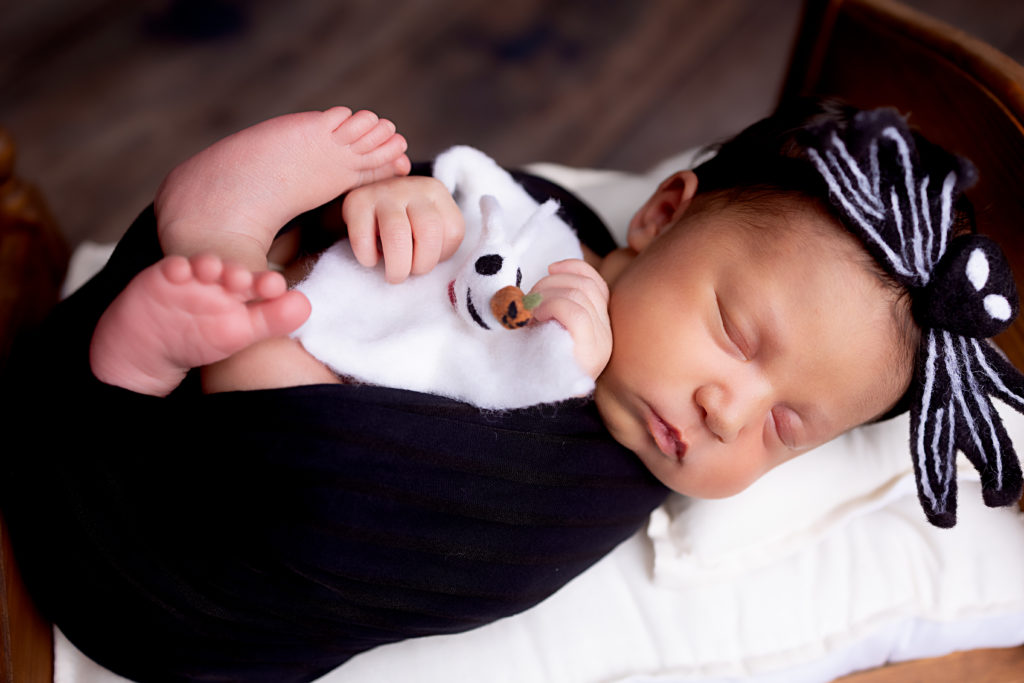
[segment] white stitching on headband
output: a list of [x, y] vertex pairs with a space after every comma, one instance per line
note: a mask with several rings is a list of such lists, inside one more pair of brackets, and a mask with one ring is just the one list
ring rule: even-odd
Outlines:
[[[866, 234], [885, 254], [888, 260], [889, 270], [894, 270], [898, 273], [907, 277], [912, 277], [911, 272], [907, 270], [900, 255], [895, 253], [887, 242], [878, 235], [875, 228], [842, 191], [832, 171], [838, 165], [834, 163], [835, 156], [829, 155], [830, 164], [826, 164], [816, 149], [810, 148], [808, 153], [829, 186], [833, 197], [840, 202], [846, 215], [857, 223]], [[902, 226], [898, 230], [902, 239]], [[843, 143], [837, 139], [839, 146]]]
[[930, 522], [940, 527], [954, 526], [956, 518], [955, 451], [962, 450], [982, 476], [983, 498], [990, 507], [1016, 502], [1024, 485], [1019, 460], [988, 394], [997, 395], [1018, 411], [1024, 412], [1024, 377], [986, 339], [1006, 329], [1018, 313], [1019, 305], [1012, 274], [999, 247], [987, 238], [974, 234], [953, 237], [954, 205], [957, 195], [974, 180], [974, 168], [966, 161], [930, 146], [926, 165], [904, 119], [892, 109], [856, 113], [851, 123], [842, 129], [832, 121], [813, 131], [806, 153], [828, 187], [831, 199], [848, 229], [858, 236], [884, 269], [910, 291], [914, 318], [922, 330], [911, 391], [911, 448], [921, 504]]

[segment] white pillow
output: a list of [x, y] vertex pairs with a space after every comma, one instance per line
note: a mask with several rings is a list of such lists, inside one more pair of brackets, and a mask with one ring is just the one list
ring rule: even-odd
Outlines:
[[701, 154], [701, 148], [694, 148], [670, 157], [643, 174], [638, 174], [609, 170], [575, 168], [549, 163], [537, 163], [527, 166], [525, 170], [550, 180], [570, 190], [602, 218], [616, 242], [623, 246], [626, 241], [626, 230], [631, 217], [662, 181], [676, 171], [690, 169]]
[[[779, 560], [843, 528], [852, 519], [886, 508], [891, 502], [916, 497], [916, 487], [909, 447], [909, 418], [905, 415], [883, 423], [860, 427], [819, 448], [798, 457], [768, 473], [740, 495], [722, 500], [696, 500], [675, 496], [653, 513], [647, 530], [655, 550], [654, 579], [667, 585], [691, 584], [710, 576], [737, 576]], [[1012, 442], [1024, 445], [1024, 416], [996, 400], [995, 404]], [[979, 481], [978, 473], [963, 455], [958, 456], [958, 482]], [[984, 505], [980, 494], [971, 489], [959, 492], [958, 510]]]
[[[906, 447], [909, 419], [904, 415], [882, 423], [858, 428], [769, 472], [740, 495], [721, 500], [695, 500], [676, 495], [653, 514], [647, 531], [655, 547], [655, 574], [659, 581], [687, 583], [707, 574], [738, 575], [785, 556], [810, 543], [814, 543], [851, 518], [876, 510], [899, 498], [915, 493], [911, 457]], [[976, 499], [967, 504], [981, 504]]]

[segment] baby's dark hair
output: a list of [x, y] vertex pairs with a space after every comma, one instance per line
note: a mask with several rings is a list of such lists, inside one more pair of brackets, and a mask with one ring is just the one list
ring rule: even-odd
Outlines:
[[694, 169], [699, 179], [698, 193], [725, 193], [736, 200], [748, 196], [789, 194], [818, 199], [827, 202], [827, 187], [808, 158], [801, 138], [806, 130], [829, 121], [843, 123], [850, 121], [857, 110], [838, 101], [801, 98], [784, 103], [770, 116], [748, 127], [735, 136], [707, 148], [715, 155]]
[[[698, 194], [723, 194], [727, 200], [740, 202], [788, 196], [816, 201], [842, 225], [846, 219], [833, 208], [829, 198], [829, 188], [807, 154], [809, 132], [828, 123], [834, 124], [840, 133], [852, 125], [854, 117], [860, 110], [836, 99], [796, 98], [779, 106], [773, 114], [750, 126], [732, 138], [709, 147], [707, 151], [716, 153], [694, 169], [698, 179]], [[974, 231], [974, 215], [969, 201], [962, 194], [954, 208], [956, 214], [954, 235]], [[928, 166], [930, 156], [946, 153], [915, 131], [914, 140], [923, 165]]]
[[[698, 197], [708, 205], [722, 204], [750, 209], [752, 213], [785, 212], [788, 207], [813, 205], [832, 218], [837, 228], [845, 227], [853, 242], [860, 244], [864, 267], [877, 278], [891, 295], [893, 318], [899, 336], [894, 361], [900, 367], [911, 367], [920, 337], [920, 329], [914, 320], [909, 290], [881, 266], [869, 248], [855, 237], [858, 233], [845, 224], [847, 219], [831, 202], [829, 187], [807, 152], [811, 132], [825, 125], [835, 126], [840, 133], [852, 125], [855, 116], [860, 110], [837, 100], [802, 98], [784, 103], [770, 116], [750, 126], [734, 137], [709, 148], [715, 155], [696, 167]], [[973, 211], [967, 199], [961, 195], [954, 206], [954, 234], [974, 231]], [[915, 132], [914, 137], [919, 156], [926, 165], [930, 155], [946, 153]], [[906, 407], [902, 399], [893, 410], [898, 411]]]

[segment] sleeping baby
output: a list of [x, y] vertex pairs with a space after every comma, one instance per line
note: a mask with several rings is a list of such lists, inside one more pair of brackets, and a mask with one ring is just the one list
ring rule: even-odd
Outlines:
[[[127, 268], [90, 328], [89, 369], [102, 383], [89, 393], [127, 407], [144, 422], [166, 409], [197, 450], [198, 474], [251, 433], [244, 447], [275, 505], [278, 483], [290, 493], [258, 522], [228, 513], [247, 542], [236, 585], [258, 586], [269, 576], [297, 582], [288, 608], [267, 608], [260, 589], [245, 593], [260, 610], [202, 582], [176, 592], [177, 580], [121, 582], [127, 592], [164, 586], [171, 596], [204, 596], [191, 617], [154, 610], [148, 624], [199, 619], [211, 630], [167, 626], [175, 637], [210, 649], [179, 667], [231, 677], [272, 670], [276, 680], [308, 680], [364, 649], [405, 637], [471, 628], [540, 601], [635, 530], [668, 489], [699, 498], [735, 495], [768, 471], [855, 427], [910, 407], [912, 452], [924, 514], [941, 527], [955, 523], [954, 453], [963, 450], [982, 473], [986, 504], [1007, 505], [1021, 496], [1021, 468], [988, 396], [1024, 409], [1022, 377], [985, 340], [1011, 323], [1019, 307], [1005, 260], [995, 244], [974, 234], [963, 190], [974, 179], [971, 165], [925, 141], [893, 111], [860, 112], [836, 103], [797, 100], [720, 146], [709, 161], [666, 177], [630, 220], [625, 246], [595, 250], [586, 206], [562, 197], [559, 208], [474, 150], [456, 149], [436, 161], [432, 176], [411, 175], [404, 142], [389, 122], [343, 108], [278, 117], [223, 140], [174, 169], [155, 199], [155, 257]], [[290, 280], [268, 267], [268, 256], [284, 246], [283, 224], [338, 197], [348, 237]], [[103, 648], [94, 632], [78, 637], [109, 667], [139, 674], [171, 650], [138, 654]], [[207, 637], [222, 623], [242, 624], [252, 647]], [[232, 408], [228, 437], [210, 436], [207, 412]], [[183, 398], [194, 368], [201, 368], [202, 399]], [[455, 509], [458, 519], [434, 534], [435, 515]], [[413, 468], [441, 462], [448, 474], [429, 478]], [[531, 531], [514, 543], [501, 535], [520, 524]], [[489, 568], [458, 572], [453, 563], [480, 561]], [[300, 646], [308, 668], [287, 668]], [[132, 237], [121, 244], [122, 262], [132, 254]], [[351, 536], [359, 551], [334, 547]], [[225, 559], [213, 574], [234, 576]], [[282, 668], [255, 662], [257, 650]], [[435, 602], [451, 591], [460, 591], [455, 602]], [[381, 575], [379, 593], [362, 592]], [[500, 272], [501, 287], [483, 280]]]
[[[980, 237], [956, 240], [966, 214], [959, 192], [973, 180], [971, 166], [914, 137], [894, 112], [849, 113], [825, 110], [805, 119], [801, 133], [780, 133], [781, 116], [750, 127], [702, 168], [674, 173], [633, 216], [627, 245], [602, 260], [570, 258], [553, 263], [532, 289], [541, 302], [533, 320], [554, 320], [570, 334], [577, 364], [555, 353], [534, 359], [553, 380], [561, 368], [569, 370], [568, 389], [520, 400], [470, 396], [476, 377], [471, 343], [446, 340], [438, 344], [452, 353], [442, 371], [459, 390], [411, 378], [409, 387], [465, 398], [484, 407], [513, 407], [586, 393], [586, 375], [598, 381], [594, 399], [613, 437], [634, 451], [662, 482], [687, 495], [719, 497], [735, 494], [768, 470], [848, 430], [887, 414], [907, 392], [915, 372], [953, 354], [959, 342], [934, 338], [928, 322], [972, 339], [991, 336], [1007, 326], [1018, 310], [1012, 279], [997, 247]], [[351, 262], [373, 267], [382, 256], [381, 274], [398, 288], [408, 275], [446, 281], [465, 264], [462, 217], [452, 192], [464, 195], [462, 213], [489, 222], [477, 205], [487, 191], [516, 206], [515, 224], [548, 219], [564, 244], [563, 225], [531, 199], [489, 159], [471, 150], [457, 149], [437, 161], [443, 181], [404, 176], [403, 142], [386, 121], [359, 127], [366, 114], [337, 109], [276, 119], [244, 131], [194, 157], [171, 175], [156, 203], [164, 251], [179, 253], [142, 274], [98, 323], [90, 361], [100, 380], [145, 393], [168, 394], [192, 367], [228, 360], [207, 370], [209, 391], [341, 381], [336, 373], [358, 377], [360, 362], [373, 363], [372, 346], [386, 346], [398, 319], [416, 325], [413, 309], [426, 305], [406, 295], [412, 308], [378, 326], [364, 321], [379, 312], [364, 281], [339, 282], [335, 295], [358, 303], [343, 314], [372, 330], [365, 347], [332, 355], [330, 333], [312, 333], [332, 295], [320, 294], [311, 321], [292, 336], [317, 349], [312, 361], [302, 343], [282, 339], [309, 318], [309, 302], [298, 292], [317, 291], [318, 271], [294, 291], [262, 265], [281, 220], [270, 222], [255, 208], [227, 221], [211, 217], [210, 205], [245, 205], [254, 181], [269, 186], [284, 167], [292, 176], [264, 198], [289, 217], [312, 208], [334, 192], [351, 190], [344, 206], [350, 245], [338, 248]], [[986, 490], [991, 503], [1004, 505], [1019, 496], [1020, 468], [981, 387], [959, 394], [962, 375], [924, 377], [927, 390], [914, 414], [919, 478], [930, 518], [951, 525], [950, 462], [954, 446], [964, 449], [982, 470], [999, 471]], [[1019, 405], [1016, 373], [985, 344], [973, 343], [969, 357], [985, 371], [983, 386]], [[388, 372], [405, 357], [419, 359], [437, 335], [425, 329], [365, 376], [398, 387]], [[175, 322], [177, 317], [200, 318], [189, 307], [220, 308], [209, 332]], [[233, 178], [222, 170], [242, 146], [260, 163]], [[969, 279], [977, 290], [994, 290], [977, 311], [957, 300]], [[497, 335], [485, 337], [485, 345], [529, 346], [524, 339]], [[982, 259], [987, 277], [974, 281], [965, 268]], [[396, 176], [359, 188], [364, 174]], [[982, 415], [991, 432], [978, 436], [974, 412]], [[946, 316], [915, 315], [925, 303]], [[931, 273], [957, 270], [929, 287]], [[334, 334], [360, 336], [339, 321]], [[472, 372], [456, 382], [460, 358]], [[297, 137], [309, 142], [302, 149], [283, 144]], [[493, 201], [490, 222], [497, 223], [500, 201]], [[317, 195], [308, 188], [320, 183], [330, 187]], [[441, 366], [434, 353], [422, 364]], [[170, 300], [154, 312], [152, 300]], [[478, 226], [470, 247], [483, 238]], [[995, 314], [984, 307], [999, 299]], [[454, 270], [444, 264], [456, 252]]]

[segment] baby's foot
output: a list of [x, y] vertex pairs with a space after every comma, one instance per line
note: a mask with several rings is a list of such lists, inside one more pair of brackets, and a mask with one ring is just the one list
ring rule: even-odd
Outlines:
[[188, 255], [209, 251], [253, 269], [263, 270], [267, 253], [278, 230], [296, 215], [321, 205], [357, 186], [410, 171], [405, 139], [396, 133], [394, 124], [368, 111], [351, 112], [348, 108], [338, 107], [322, 112], [307, 112], [287, 115], [268, 120], [227, 137], [176, 167], [158, 190], [155, 203], [161, 243], [165, 252]]
[[309, 302], [300, 292], [287, 291], [284, 279], [279, 273], [265, 271], [255, 274], [239, 266], [228, 264], [213, 256], [201, 255], [190, 260], [179, 256], [170, 256], [142, 271], [114, 301], [101, 317], [94, 332], [90, 349], [91, 368], [96, 377], [106, 383], [148, 395], [165, 396], [178, 386], [190, 369], [219, 361], [259, 341], [288, 334], [304, 322], [311, 312]]

